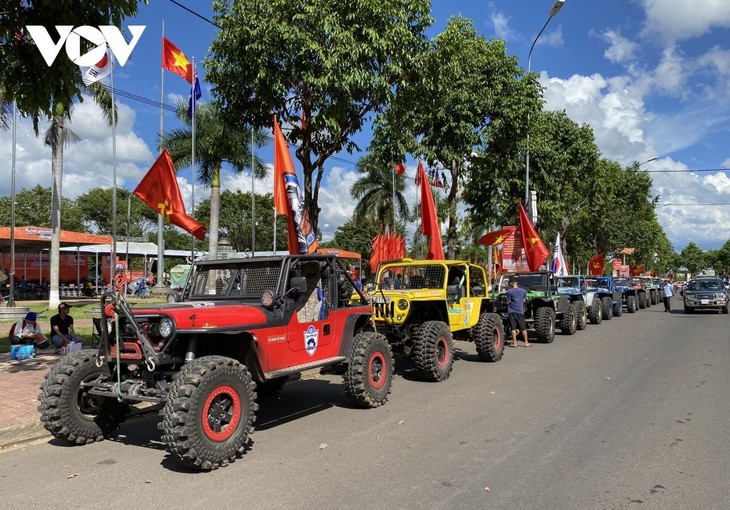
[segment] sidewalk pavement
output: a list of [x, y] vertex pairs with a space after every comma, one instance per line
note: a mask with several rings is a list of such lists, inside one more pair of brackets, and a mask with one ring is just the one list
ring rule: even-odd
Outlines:
[[34, 358], [25, 360], [11, 360], [8, 353], [0, 353], [0, 449], [6, 448], [18, 444], [49, 436], [40, 421], [40, 415], [38, 411], [40, 387], [47, 373], [60, 356], [52, 354], [40, 354]]

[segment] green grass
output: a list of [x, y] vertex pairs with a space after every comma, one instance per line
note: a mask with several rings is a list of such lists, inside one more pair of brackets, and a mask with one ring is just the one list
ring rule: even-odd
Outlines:
[[[100, 317], [99, 306], [99, 301], [95, 300], [87, 303], [79, 304], [74, 304], [71, 309], [71, 314], [74, 318], [74, 327], [77, 335], [81, 336], [84, 347], [89, 347], [91, 344], [93, 329], [93, 325], [91, 321], [92, 317]], [[30, 311], [36, 312], [37, 316], [37, 321], [41, 328], [42, 333], [50, 340], [50, 318], [58, 312], [54, 309], [49, 311], [47, 304], [38, 304], [24, 305], [20, 302], [18, 306], [28, 306]], [[0, 321], [0, 353], [10, 352], [10, 340], [8, 336], [10, 328], [17, 320], [6, 320]], [[129, 304], [134, 307], [136, 305], [153, 306], [164, 303], [164, 301], [145, 299], [146, 300]]]

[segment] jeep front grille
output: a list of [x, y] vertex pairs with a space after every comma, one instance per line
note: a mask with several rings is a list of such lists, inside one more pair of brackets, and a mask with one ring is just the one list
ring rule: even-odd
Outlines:
[[388, 303], [373, 303], [373, 310], [375, 320], [380, 320], [393, 319], [394, 315], [394, 311], [395, 303], [392, 301]]

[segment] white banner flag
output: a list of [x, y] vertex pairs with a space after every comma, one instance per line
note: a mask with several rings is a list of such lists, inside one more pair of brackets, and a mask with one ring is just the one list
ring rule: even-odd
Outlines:
[[85, 66], [79, 66], [83, 82], [87, 86], [103, 78], [112, 72], [113, 62], [113, 58], [110, 49], [107, 48], [105, 55], [99, 62], [94, 65], [89, 67]]
[[568, 268], [563, 255], [560, 239], [560, 234], [558, 233], [555, 243], [553, 260], [552, 263], [552, 269], [553, 273], [557, 276], [568, 276]]

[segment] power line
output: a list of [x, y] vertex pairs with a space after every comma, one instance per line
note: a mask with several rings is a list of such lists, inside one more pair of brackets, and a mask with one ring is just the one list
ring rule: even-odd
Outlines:
[[211, 20], [207, 18], [199, 13], [183, 5], [175, 0], [169, 0], [170, 2], [188, 12], [199, 18], [220, 29], [222, 28]]

